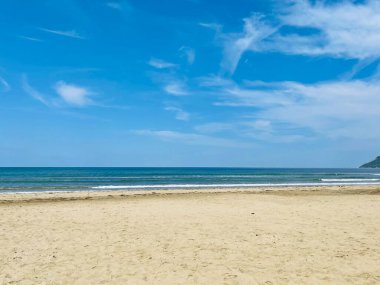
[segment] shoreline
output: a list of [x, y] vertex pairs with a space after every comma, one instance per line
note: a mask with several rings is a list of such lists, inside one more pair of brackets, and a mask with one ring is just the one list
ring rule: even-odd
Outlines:
[[328, 186], [324, 185], [302, 186], [272, 186], [264, 187], [260, 186], [254, 187], [208, 188], [165, 189], [135, 190], [106, 190], [74, 191], [58, 191], [32, 192], [0, 193], [0, 204], [20, 202], [37, 202], [60, 201], [87, 200], [97, 200], [113, 198], [128, 198], [137, 197], [156, 196], [197, 195], [201, 195], [237, 193], [271, 195], [289, 196], [310, 195], [380, 195], [380, 184], [368, 184], [364, 185], [334, 185]]

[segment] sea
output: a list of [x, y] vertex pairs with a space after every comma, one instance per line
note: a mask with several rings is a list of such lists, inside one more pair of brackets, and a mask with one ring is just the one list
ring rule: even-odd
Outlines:
[[114, 167], [65, 167], [43, 168], [35, 167], [31, 168], [25, 167], [2, 167], [0, 171], [0, 193], [62, 192], [81, 191], [129, 190], [164, 189], [213, 188], [279, 186], [348, 185], [363, 185], [380, 184], [380, 169], [339, 169], [335, 168], [321, 169], [269, 168], [162, 168], [140, 168], [128, 167], [124, 168]]

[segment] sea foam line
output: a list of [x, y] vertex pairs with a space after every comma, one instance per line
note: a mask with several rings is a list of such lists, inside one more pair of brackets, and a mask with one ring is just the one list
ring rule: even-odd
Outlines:
[[380, 179], [372, 178], [361, 178], [363, 179], [355, 178], [346, 178], [338, 179], [334, 178], [336, 179], [321, 179], [321, 181], [326, 182], [357, 182], [374, 181], [380, 181]]
[[248, 184], [177, 184], [155, 185], [123, 185], [117, 186], [115, 185], [97, 186], [90, 187], [86, 189], [69, 190], [69, 189], [62, 190], [26, 191], [14, 190], [16, 191], [0, 191], [0, 195], [7, 194], [26, 194], [49, 193], [57, 193], [90, 192], [94, 192], [103, 190], [107, 191], [129, 189], [142, 189], [140, 190], [149, 189], [161, 189], [161, 190], [177, 188], [177, 189], [181, 189], [214, 188], [244, 188], [251, 187], [255, 188], [262, 187], [289, 187], [296, 186], [300, 187], [305, 186], [344, 186], [367, 185], [380, 185], [380, 182], [344, 182], [340, 183], [336, 182], [330, 183], [321, 182], [319, 183], [287, 183]]
[[333, 186], [356, 185], [380, 185], [380, 181], [378, 182], [338, 182], [326, 183], [322, 182], [316, 183], [275, 183], [237, 184], [171, 184], [149, 185], [115, 185], [95, 186], [90, 189], [101, 189], [105, 190], [124, 189], [148, 189], [152, 188], [161, 189], [184, 188], [223, 188], [246, 187], [263, 187], [300, 186]]

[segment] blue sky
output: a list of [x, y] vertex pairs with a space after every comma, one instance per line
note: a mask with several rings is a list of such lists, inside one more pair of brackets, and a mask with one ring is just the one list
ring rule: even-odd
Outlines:
[[362, 1], [293, 1], [243, 0], [230, 1], [202, 0], [128, 1], [104, 0], [22, 1], [0, 1], [0, 166], [230, 166], [253, 167], [355, 167], [379, 154], [380, 123], [380, 3], [374, 0]]

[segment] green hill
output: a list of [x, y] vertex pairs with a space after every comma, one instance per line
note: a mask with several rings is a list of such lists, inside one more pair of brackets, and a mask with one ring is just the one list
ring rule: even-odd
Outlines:
[[359, 167], [362, 168], [380, 168], [380, 156], [376, 157], [376, 159], [372, 161], [362, 165], [362, 166]]

